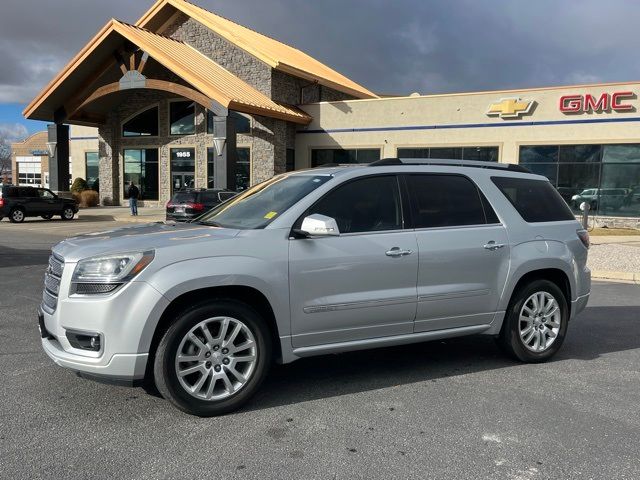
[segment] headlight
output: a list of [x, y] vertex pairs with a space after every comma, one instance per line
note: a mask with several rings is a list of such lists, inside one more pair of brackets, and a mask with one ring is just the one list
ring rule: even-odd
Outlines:
[[154, 258], [154, 251], [139, 252], [108, 255], [90, 258], [79, 261], [74, 271], [72, 278], [72, 282], [79, 283], [101, 283], [115, 284], [124, 282], [130, 280], [142, 271]]

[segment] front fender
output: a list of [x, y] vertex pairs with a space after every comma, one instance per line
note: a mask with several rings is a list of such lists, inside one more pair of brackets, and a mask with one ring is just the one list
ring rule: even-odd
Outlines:
[[502, 296], [499, 307], [500, 312], [506, 310], [517, 284], [524, 275], [534, 271], [548, 269], [556, 269], [562, 271], [569, 280], [570, 288], [570, 294], [569, 303], [576, 298], [576, 287], [578, 272], [578, 267], [571, 252], [563, 242], [548, 240], [535, 240], [515, 245], [511, 251], [511, 271]]
[[[156, 271], [146, 281], [161, 293], [171, 302], [183, 294], [196, 290], [213, 287], [240, 286], [250, 287], [262, 293], [269, 302], [274, 312], [280, 336], [290, 335], [289, 293], [288, 278], [288, 271], [286, 257], [280, 260], [272, 259], [268, 261], [254, 257], [244, 256], [221, 256], [191, 259], [169, 264]], [[153, 333], [157, 325], [148, 325]]]

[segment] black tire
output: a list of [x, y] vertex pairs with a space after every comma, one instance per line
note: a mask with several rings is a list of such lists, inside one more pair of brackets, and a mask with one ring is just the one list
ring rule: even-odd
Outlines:
[[73, 208], [69, 206], [65, 206], [62, 212], [61, 216], [62, 220], [68, 221], [73, 219], [75, 214]]
[[[266, 322], [255, 310], [246, 304], [232, 299], [219, 299], [193, 306], [182, 313], [164, 334], [156, 350], [153, 371], [156, 386], [161, 395], [179, 409], [187, 413], [203, 417], [222, 415], [236, 410], [249, 400], [258, 389], [267, 375], [272, 359], [272, 341]], [[226, 398], [218, 400], [206, 400], [197, 398], [187, 392], [180, 383], [175, 365], [176, 358], [180, 344], [189, 331], [203, 321], [215, 317], [230, 317], [243, 323], [254, 337], [256, 346], [256, 360], [251, 374], [246, 382], [237, 391]]]
[[24, 221], [25, 217], [25, 213], [23, 209], [21, 208], [14, 208], [10, 213], [9, 218], [11, 223], [21, 223]]
[[41, 217], [46, 220], [51, 220], [53, 218], [53, 214], [48, 214], [46, 215], [42, 215]]
[[[541, 278], [519, 288], [513, 295], [505, 316], [504, 323], [498, 341], [503, 350], [516, 359], [528, 363], [537, 363], [546, 361], [553, 357], [561, 347], [568, 329], [569, 311], [567, 300], [561, 289], [555, 283]], [[520, 314], [526, 301], [537, 292], [545, 292], [551, 295], [557, 302], [560, 314], [560, 327], [552, 343], [546, 350], [539, 352], [533, 351], [525, 346], [525, 342], [520, 335]]]

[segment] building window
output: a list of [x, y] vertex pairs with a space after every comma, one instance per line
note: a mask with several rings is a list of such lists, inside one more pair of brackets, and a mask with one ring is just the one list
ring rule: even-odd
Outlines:
[[[239, 113], [234, 111], [230, 111], [229, 115], [234, 122], [235, 132], [237, 134], [251, 134], [251, 118], [247, 115]], [[209, 111], [207, 115], [207, 134], [213, 134], [214, 132], [213, 121], [214, 113]]]
[[188, 147], [190, 148], [170, 148], [170, 163], [172, 186], [172, 193], [179, 191], [185, 188], [191, 188], [195, 187], [195, 148]]
[[[228, 186], [228, 189], [238, 191], [242, 191], [248, 189], [250, 185], [250, 165], [251, 149], [247, 147], [236, 147], [237, 159], [235, 172], [236, 184]], [[215, 156], [215, 152], [213, 147], [207, 149], [207, 184], [208, 188], [214, 188]]]
[[469, 146], [461, 147], [453, 146], [451, 147], [431, 147], [409, 148], [397, 148], [397, 156], [400, 158], [440, 159], [465, 160], [486, 161], [497, 162], [499, 155], [499, 147], [495, 146]]
[[614, 144], [596, 145], [586, 144], [584, 145], [547, 145], [521, 146], [519, 163], [533, 172], [547, 177], [575, 213], [579, 213], [579, 207], [582, 202], [588, 202], [596, 214], [611, 216], [640, 216], [640, 144]]
[[142, 200], [159, 200], [159, 182], [158, 153], [158, 149], [128, 149], [124, 151], [124, 181], [123, 192], [126, 199], [129, 182], [133, 182], [140, 190]]
[[86, 181], [90, 189], [97, 191], [99, 191], [99, 152], [85, 152]]
[[349, 164], [370, 163], [380, 159], [380, 149], [313, 149], [311, 153], [312, 166], [315, 167], [330, 164]]
[[123, 123], [122, 132], [123, 137], [157, 136], [158, 136], [158, 129], [159, 119], [158, 121], [159, 110], [157, 106], [149, 108], [137, 114], [133, 117]]
[[173, 102], [170, 102], [170, 135], [188, 135], [195, 134], [195, 103], [191, 101], [177, 101]]

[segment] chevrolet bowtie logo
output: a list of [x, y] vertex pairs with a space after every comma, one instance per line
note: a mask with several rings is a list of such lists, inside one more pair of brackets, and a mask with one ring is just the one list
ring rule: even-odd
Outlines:
[[504, 98], [498, 102], [490, 105], [486, 114], [490, 116], [498, 116], [501, 118], [518, 118], [522, 115], [529, 113], [535, 102], [531, 100], [521, 100], [518, 98]]

